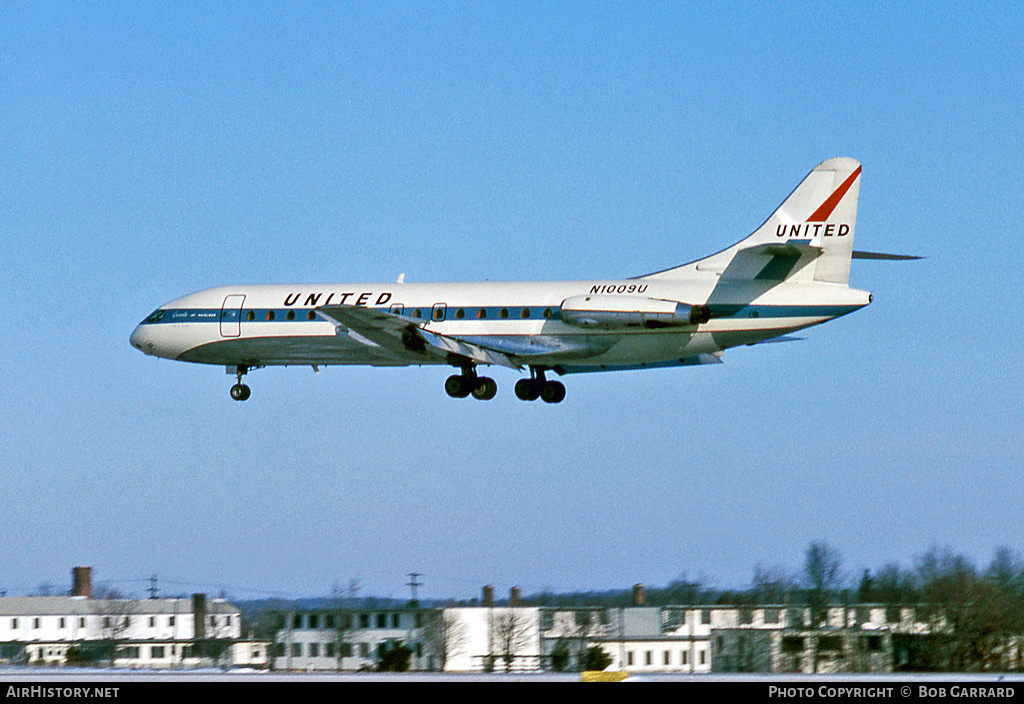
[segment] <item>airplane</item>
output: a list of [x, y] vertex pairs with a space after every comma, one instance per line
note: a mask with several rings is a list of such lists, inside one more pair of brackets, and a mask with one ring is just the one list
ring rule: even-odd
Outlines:
[[634, 278], [536, 282], [405, 283], [404, 274], [394, 283], [242, 285], [211, 288], [168, 302], [146, 317], [131, 334], [130, 343], [145, 354], [180, 361], [223, 366], [237, 378], [229, 393], [238, 402], [251, 397], [242, 377], [256, 368], [285, 365], [350, 365], [397, 366], [439, 364], [459, 369], [445, 381], [445, 391], [453, 398], [493, 399], [498, 391], [495, 379], [478, 374], [478, 367], [503, 366], [529, 375], [518, 380], [513, 390], [520, 400], [559, 403], [567, 396], [565, 386], [548, 375], [717, 364], [726, 348], [792, 339], [791, 333], [856, 311], [872, 302], [872, 294], [848, 286], [851, 259], [920, 259], [913, 256], [854, 251], [853, 242], [862, 165], [852, 158], [836, 157], [818, 164], [762, 225], [742, 241], [703, 259]]

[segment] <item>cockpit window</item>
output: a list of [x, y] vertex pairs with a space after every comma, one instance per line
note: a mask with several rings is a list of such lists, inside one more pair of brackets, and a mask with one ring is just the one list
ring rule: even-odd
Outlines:
[[144, 320], [144, 323], [154, 323], [159, 322], [164, 319], [167, 313], [165, 310], [159, 309], [154, 312]]

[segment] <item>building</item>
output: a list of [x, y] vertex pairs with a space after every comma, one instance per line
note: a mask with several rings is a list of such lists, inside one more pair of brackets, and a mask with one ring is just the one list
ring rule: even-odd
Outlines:
[[625, 608], [607, 609], [603, 620], [608, 626], [588, 639], [588, 643], [600, 647], [611, 659], [610, 669], [634, 672], [679, 672], [698, 673], [711, 672], [710, 635], [713, 625], [727, 622], [729, 610], [716, 607], [703, 607], [699, 608], [634, 606]]
[[278, 613], [272, 667], [284, 670], [345, 670], [376, 669], [388, 652], [408, 648], [408, 670], [458, 672], [583, 670], [588, 650], [598, 648], [612, 661], [608, 669], [642, 673], [778, 672], [889, 672], [900, 652], [894, 634], [907, 638], [926, 631], [913, 617], [913, 609], [895, 610], [874, 606], [832, 607], [822, 628], [810, 628], [808, 607], [773, 605], [754, 606], [708, 605], [609, 608], [599, 607], [531, 607], [518, 605], [518, 591], [513, 590], [507, 603], [495, 606], [489, 588], [485, 588], [481, 606], [458, 606], [433, 609], [366, 602], [328, 607], [294, 608]]
[[712, 641], [714, 672], [799, 673], [876, 673], [893, 671], [893, 640], [891, 632], [866, 633], [856, 629], [814, 630], [750, 629], [729, 629], [715, 632]]
[[[545, 667], [553, 666], [555, 652], [579, 652], [595, 644], [613, 661], [609, 668], [641, 673], [674, 672], [702, 673], [719, 672], [800, 673], [890, 672], [914, 660], [913, 647], [942, 624], [928, 624], [917, 617], [915, 608], [868, 604], [828, 607], [823, 622], [816, 627], [811, 623], [811, 609], [803, 605], [702, 605], [573, 610], [554, 609], [540, 617]], [[587, 644], [581, 648], [572, 644], [581, 641]], [[1006, 658], [1017, 656], [1016, 648]]]
[[236, 659], [258, 660], [260, 649], [256, 647], [237, 649], [232, 647], [241, 635], [241, 616], [237, 608], [223, 600], [208, 601], [202, 593], [186, 598], [154, 599], [93, 599], [91, 591], [91, 575], [88, 568], [75, 568], [74, 596], [0, 597], [0, 661], [55, 665], [74, 663], [107, 663], [122, 667], [166, 668], [196, 666], [213, 662], [229, 665]]
[[[272, 668], [280, 670], [377, 670], [390, 654], [405, 648], [408, 652], [407, 668], [416, 671], [534, 671], [542, 668], [538, 622], [540, 610], [536, 608], [481, 606], [432, 608], [367, 600], [340, 600], [334, 604], [290, 608], [271, 615], [275, 622], [272, 650]], [[492, 604], [488, 590], [485, 603]], [[512, 591], [513, 598], [518, 598], [517, 590]]]
[[447, 620], [447, 636], [442, 645], [446, 651], [444, 670], [452, 672], [519, 672], [545, 669], [541, 641], [541, 607], [501, 606], [486, 605], [466, 607], [452, 607], [444, 609], [441, 617]]
[[832, 607], [826, 610], [824, 622], [815, 627], [810, 623], [810, 610], [802, 605], [786, 606], [746, 607], [739, 609], [739, 619], [712, 631], [711, 643], [713, 670], [719, 672], [804, 673], [891, 672], [894, 667], [893, 633], [915, 633], [922, 627], [912, 619], [911, 611], [872, 605], [857, 605], [850, 607]]
[[[134, 600], [130, 599], [89, 599], [85, 597], [0, 597], [0, 659], [7, 661], [30, 662], [44, 664], [64, 664], [68, 662], [110, 662], [116, 666], [161, 668], [195, 665], [210, 659], [219, 660], [225, 653], [213, 650], [217, 643], [228, 645], [240, 637], [241, 621], [238, 609], [223, 601], [206, 602], [197, 595], [191, 598]], [[196, 603], [205, 602], [200, 611]]]
[[[645, 606], [642, 587], [637, 585], [630, 608], [521, 606], [518, 589], [513, 588], [506, 603], [495, 605], [491, 587], [484, 587], [481, 605], [432, 608], [375, 600], [339, 600], [333, 604], [283, 609], [276, 613], [272, 649], [272, 666], [284, 670], [354, 670], [396, 666], [419, 671], [482, 672], [575, 671], [591, 666], [599, 653], [610, 662], [608, 669], [640, 673], [701, 673], [724, 672], [784, 673], [891, 672], [902, 668], [927, 669], [937, 648], [952, 636], [947, 624], [928, 611], [910, 606], [861, 604], [828, 607], [820, 613], [803, 604]], [[1024, 656], [1020, 637], [1007, 636], [995, 653], [1003, 663], [1018, 667]]]
[[356, 670], [375, 669], [389, 652], [409, 648], [408, 670], [433, 670], [431, 659], [422, 642], [424, 628], [437, 610], [410, 606], [390, 605], [372, 600], [357, 602], [347, 600], [336, 605], [298, 606], [270, 614], [275, 623], [270, 665], [274, 670]]

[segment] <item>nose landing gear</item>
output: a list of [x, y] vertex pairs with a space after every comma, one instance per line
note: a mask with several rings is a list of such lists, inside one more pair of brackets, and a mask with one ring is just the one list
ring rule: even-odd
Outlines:
[[[237, 401], [245, 401], [250, 397], [251, 391], [249, 387], [241, 382], [243, 376], [249, 371], [249, 367], [244, 365], [238, 365], [233, 369], [237, 379], [237, 383], [231, 387], [230, 392], [231, 397]], [[229, 365], [228, 374], [232, 373], [232, 369]]]

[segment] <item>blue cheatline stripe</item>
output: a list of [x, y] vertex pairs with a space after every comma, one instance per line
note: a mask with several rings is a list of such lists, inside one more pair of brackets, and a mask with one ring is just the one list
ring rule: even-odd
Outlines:
[[[309, 308], [284, 308], [262, 309], [243, 308], [240, 317], [237, 309], [224, 310], [218, 309], [160, 309], [144, 319], [143, 324], [168, 324], [202, 322], [218, 323], [222, 321], [232, 322], [239, 321], [248, 323], [267, 322], [295, 322], [324, 321]], [[526, 306], [519, 305], [503, 307], [447, 307], [445, 321], [502, 321], [560, 319], [560, 308], [552, 306]], [[411, 319], [420, 319], [428, 323], [431, 319], [433, 305], [423, 306], [405, 306], [402, 315]], [[366, 307], [375, 310], [392, 311], [394, 306]], [[420, 316], [412, 315], [415, 310], [420, 310]]]
[[[143, 324], [162, 324], [240, 322], [250, 323], [271, 322], [300, 322], [323, 321], [309, 308], [242, 309], [241, 315], [237, 309], [224, 310], [216, 309], [160, 309], [144, 319]], [[712, 319], [823, 317], [837, 317], [858, 310], [862, 305], [745, 305], [711, 304]], [[561, 320], [560, 308], [550, 306], [520, 306], [447, 307], [445, 321], [467, 322], [478, 321]], [[404, 315], [409, 318], [430, 322], [433, 306], [405, 306]], [[377, 310], [389, 311], [394, 307], [367, 307]], [[418, 319], [411, 314], [417, 309], [422, 313]], [[529, 315], [523, 315], [524, 309]]]

